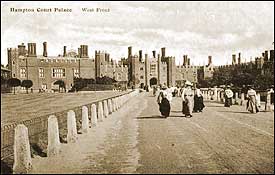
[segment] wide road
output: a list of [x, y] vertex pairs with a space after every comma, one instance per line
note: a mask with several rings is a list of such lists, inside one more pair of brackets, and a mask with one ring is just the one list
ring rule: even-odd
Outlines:
[[213, 102], [205, 102], [206, 107], [203, 113], [195, 113], [192, 118], [186, 118], [181, 115], [181, 99], [178, 97], [173, 99], [171, 116], [166, 119], [160, 117], [156, 101], [156, 97], [152, 97], [151, 93], [144, 92], [128, 102], [126, 106], [114, 113], [97, 126], [90, 129], [89, 133], [85, 135], [79, 135], [78, 143], [72, 144], [62, 144], [62, 151], [60, 155], [52, 158], [42, 157], [34, 157], [33, 162], [34, 169], [31, 173], [270, 173], [274, 174], [274, 112], [262, 112], [255, 114], [250, 114], [241, 106], [233, 106], [230, 108], [225, 108], [222, 104]]

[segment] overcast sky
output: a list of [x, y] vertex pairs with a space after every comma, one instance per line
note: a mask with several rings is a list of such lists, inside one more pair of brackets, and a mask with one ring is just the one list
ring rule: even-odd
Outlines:
[[[48, 56], [55, 56], [62, 53], [62, 49], [65, 44], [70, 49], [76, 50], [82, 44], [88, 44], [89, 57], [94, 57], [94, 50], [105, 50], [110, 53], [112, 58], [117, 59], [121, 57], [127, 57], [127, 47], [132, 45], [134, 54], [141, 50], [145, 53], [152, 55], [152, 50], [156, 50], [158, 54], [161, 47], [166, 47], [166, 51], [167, 55], [176, 57], [176, 63], [182, 63], [183, 58], [183, 54], [187, 54], [191, 59], [191, 63], [195, 65], [201, 65], [207, 62], [208, 55], [212, 55], [214, 64], [217, 65], [231, 63], [231, 55], [235, 53], [241, 52], [243, 57], [250, 59], [260, 55], [265, 50], [269, 50], [273, 48], [272, 42], [274, 41], [274, 1], [266, 2], [37, 2], [34, 1], [30, 2], [1, 2], [1, 64], [7, 64], [7, 47], [16, 47], [21, 43], [35, 42], [37, 45], [37, 53], [42, 56], [43, 42], [47, 40], [48, 46]], [[72, 8], [72, 13], [37, 12], [31, 13], [10, 12], [10, 8], [56, 8]], [[110, 12], [101, 13], [95, 12], [82, 12], [82, 8], [109, 8]]]

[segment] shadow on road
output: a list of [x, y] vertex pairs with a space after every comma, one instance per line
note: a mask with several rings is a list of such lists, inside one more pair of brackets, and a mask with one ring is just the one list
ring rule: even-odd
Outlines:
[[244, 112], [246, 111], [241, 112], [231, 111], [216, 111], [219, 112], [223, 112], [230, 113], [234, 113], [247, 114], [252, 114], [249, 112]]
[[166, 118], [159, 115], [155, 115], [154, 116], [150, 116], [140, 117], [135, 118], [137, 119], [164, 119]]

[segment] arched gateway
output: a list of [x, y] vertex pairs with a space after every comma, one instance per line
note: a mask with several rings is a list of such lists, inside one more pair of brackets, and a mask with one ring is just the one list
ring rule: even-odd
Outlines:
[[157, 78], [154, 77], [150, 79], [150, 86], [155, 85], [157, 85]]

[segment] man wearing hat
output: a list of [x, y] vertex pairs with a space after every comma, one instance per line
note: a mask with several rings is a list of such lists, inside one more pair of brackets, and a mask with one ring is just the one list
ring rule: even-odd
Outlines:
[[229, 84], [227, 87], [226, 85], [225, 96], [224, 94], [225, 98], [225, 102], [224, 106], [226, 107], [230, 107], [232, 104], [233, 93], [231, 89], [229, 88], [231, 87]]
[[192, 117], [193, 108], [194, 104], [194, 93], [192, 89], [192, 84], [191, 82], [187, 80], [185, 83], [186, 88], [183, 90], [182, 95], [182, 97], [181, 95], [183, 101], [182, 104], [182, 111], [186, 118], [188, 116]]

